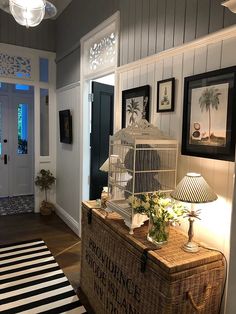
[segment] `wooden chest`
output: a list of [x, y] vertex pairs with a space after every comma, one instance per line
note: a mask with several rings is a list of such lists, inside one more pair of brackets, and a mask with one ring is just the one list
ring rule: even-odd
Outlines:
[[119, 215], [114, 213], [106, 214], [103, 210], [95, 209], [95, 202], [83, 202], [82, 231], [81, 283], [81, 288], [96, 313], [101, 314], [106, 313], [143, 314], [162, 314], [177, 313], [181, 314], [202, 313], [218, 313], [221, 301], [222, 290], [224, 279], [224, 267], [223, 256], [218, 252], [202, 248], [198, 253], [187, 253], [180, 248], [186, 240], [185, 235], [171, 228], [168, 244], [158, 250], [151, 243], [146, 240], [147, 226], [136, 229], [133, 236], [129, 235], [128, 229]]

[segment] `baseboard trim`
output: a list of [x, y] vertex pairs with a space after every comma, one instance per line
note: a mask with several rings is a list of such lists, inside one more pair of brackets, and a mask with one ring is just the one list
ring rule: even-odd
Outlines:
[[79, 227], [79, 223], [59, 205], [57, 204], [55, 204], [56, 209], [56, 213], [70, 228], [75, 234], [79, 236], [80, 232]]

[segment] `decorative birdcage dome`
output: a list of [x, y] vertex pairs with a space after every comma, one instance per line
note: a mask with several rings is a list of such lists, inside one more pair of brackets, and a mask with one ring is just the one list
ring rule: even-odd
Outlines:
[[168, 193], [174, 189], [176, 184], [177, 153], [178, 143], [176, 140], [166, 135], [160, 130], [145, 120], [140, 120], [139, 122], [120, 130], [110, 138], [110, 156], [114, 155], [118, 156], [119, 162], [114, 162], [114, 158], [109, 157], [109, 169], [108, 182], [110, 197], [110, 201], [107, 203], [108, 209], [118, 212], [124, 219], [126, 224], [130, 229], [131, 234], [134, 228], [139, 227], [147, 217], [143, 215], [135, 214], [129, 204], [128, 199], [132, 196], [140, 197], [141, 194], [162, 191]]

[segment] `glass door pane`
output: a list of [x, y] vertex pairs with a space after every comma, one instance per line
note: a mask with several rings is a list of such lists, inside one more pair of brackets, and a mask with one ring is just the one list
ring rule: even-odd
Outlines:
[[0, 103], [0, 157], [2, 154], [2, 146], [3, 134], [3, 130], [2, 115], [2, 103]]
[[26, 104], [19, 104], [18, 107], [17, 111], [18, 113], [18, 151], [17, 149], [18, 154], [22, 155], [23, 154], [27, 154], [28, 152], [28, 105]]

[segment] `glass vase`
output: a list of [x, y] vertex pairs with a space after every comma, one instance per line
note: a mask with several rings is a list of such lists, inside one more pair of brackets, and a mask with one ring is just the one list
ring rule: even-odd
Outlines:
[[150, 215], [149, 222], [148, 232], [147, 239], [159, 247], [160, 247], [167, 243], [169, 236], [169, 230], [170, 224], [168, 221], [164, 221], [160, 219], [156, 218], [158, 217], [152, 218]]

